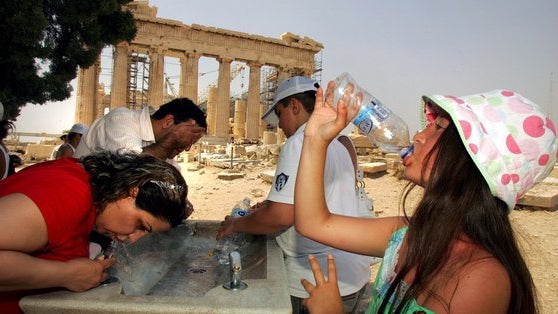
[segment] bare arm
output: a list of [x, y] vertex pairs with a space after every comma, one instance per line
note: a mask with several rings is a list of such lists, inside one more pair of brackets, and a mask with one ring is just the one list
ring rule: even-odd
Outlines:
[[264, 202], [255, 206], [249, 216], [235, 218], [228, 216], [226, 217], [218, 231], [217, 238], [219, 240], [231, 234], [236, 233], [263, 234], [271, 234], [282, 230], [293, 225], [294, 217], [294, 205], [269, 201]]
[[65, 157], [73, 157], [74, 153], [70, 146], [68, 145], [62, 145], [58, 150], [56, 155], [56, 159], [59, 159]]
[[304, 140], [295, 188], [295, 227], [298, 232], [307, 237], [324, 244], [344, 250], [367, 255], [378, 256], [383, 256], [389, 238], [392, 232], [403, 224], [400, 218], [367, 219], [343, 216], [331, 214], [327, 207], [324, 192], [324, 170], [328, 145], [335, 137], [350, 121], [350, 117], [354, 117], [358, 108], [352, 104], [348, 110], [344, 103], [349, 103], [349, 96], [345, 95], [344, 99], [337, 104], [337, 109], [330, 105], [333, 100], [334, 83], [330, 82], [327, 87], [325, 103], [322, 89], [318, 89], [315, 107], [305, 130]]
[[44, 248], [48, 241], [47, 226], [38, 208], [32, 200], [22, 194], [11, 194], [0, 198], [0, 270], [0, 291], [54, 287], [63, 287], [75, 291], [83, 291], [96, 286], [106, 278], [105, 270], [114, 264], [114, 259], [92, 261], [87, 258], [74, 259], [67, 262], [52, 261], [34, 257], [30, 254]]
[[[484, 313], [488, 314], [497, 313], [508, 313], [511, 296], [511, 285], [509, 275], [503, 266], [493, 257], [485, 257], [467, 264], [444, 284], [439, 284], [433, 283], [437, 293], [445, 303], [441, 303], [439, 299], [432, 297], [428, 298], [427, 291], [416, 300], [422, 305], [432, 310], [437, 313]], [[439, 280], [444, 282], [446, 278]]]

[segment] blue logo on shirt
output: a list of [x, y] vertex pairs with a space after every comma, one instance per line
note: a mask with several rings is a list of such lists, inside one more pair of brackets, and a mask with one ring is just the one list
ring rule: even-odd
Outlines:
[[289, 176], [288, 176], [283, 173], [282, 173], [278, 175], [277, 176], [275, 182], [275, 188], [278, 193], [286, 184], [288, 180]]

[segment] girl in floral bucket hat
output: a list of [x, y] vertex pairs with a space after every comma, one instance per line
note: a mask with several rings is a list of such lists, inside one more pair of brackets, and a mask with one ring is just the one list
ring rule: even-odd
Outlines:
[[[323, 171], [327, 144], [352, 120], [358, 109], [351, 101], [349, 89], [336, 106], [332, 106], [334, 83], [330, 81], [324, 99], [322, 90], [318, 89], [315, 109], [307, 125], [295, 190], [295, 228], [304, 236], [333, 247], [361, 254], [384, 257], [373, 286], [373, 296], [367, 313], [538, 313], [532, 278], [518, 248], [508, 214], [525, 192], [548, 174], [556, 162], [558, 143], [555, 126], [540, 110], [538, 106], [517, 93], [501, 90], [463, 97], [434, 95], [422, 97], [425, 129], [413, 137], [414, 151], [403, 160], [406, 177], [410, 182], [401, 200], [405, 216], [368, 219], [339, 216], [328, 211], [323, 192]], [[315, 258], [309, 257], [317, 285], [302, 281], [310, 296], [304, 303], [311, 312], [342, 312], [341, 302], [337, 290], [335, 262], [331, 256], [328, 260], [328, 277], [324, 276]], [[411, 215], [405, 212], [405, 198], [415, 185], [423, 186], [424, 193]]]

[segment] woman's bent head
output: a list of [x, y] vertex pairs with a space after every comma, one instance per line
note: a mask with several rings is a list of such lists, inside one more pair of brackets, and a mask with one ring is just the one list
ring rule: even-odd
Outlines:
[[104, 233], [113, 238], [121, 238], [138, 231], [148, 232], [165, 230], [175, 226], [182, 222], [185, 216], [188, 188], [184, 179], [178, 170], [173, 166], [150, 155], [141, 155], [126, 153], [99, 152], [82, 158], [83, 166], [90, 175], [90, 181], [94, 206], [97, 212], [96, 228], [99, 232]]

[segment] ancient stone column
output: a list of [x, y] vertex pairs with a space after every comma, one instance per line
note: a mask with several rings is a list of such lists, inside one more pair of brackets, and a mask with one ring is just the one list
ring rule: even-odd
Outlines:
[[78, 77], [77, 98], [75, 116], [75, 123], [82, 123], [87, 125], [91, 125], [95, 118], [96, 98], [98, 85], [100, 61], [98, 60], [91, 66], [85, 69], [80, 68]]
[[281, 82], [291, 77], [290, 69], [289, 69], [285, 67], [278, 67], [277, 70], [277, 75], [278, 79], [277, 81], [277, 85], [281, 84]]
[[198, 104], [198, 65], [199, 59], [201, 55], [193, 53], [185, 53], [185, 56], [180, 58], [181, 67], [179, 93], [180, 97], [186, 97], [190, 99], [195, 103]]
[[281, 144], [286, 140], [286, 136], [282, 129], [281, 128], [277, 128], [277, 133], [276, 131], [277, 137], [277, 144]]
[[[259, 119], [259, 137], [262, 138], [263, 138], [265, 130], [266, 132], [267, 130], [267, 124], [263, 119]], [[266, 104], [260, 103], [260, 108], [259, 117], [260, 117], [267, 111], [268, 107]]]
[[277, 144], [277, 137], [275, 132], [269, 131], [265, 131], [263, 132], [262, 143], [265, 145]]
[[249, 82], [248, 95], [246, 113], [246, 138], [251, 139], [256, 139], [260, 138], [260, 123], [259, 123], [261, 115], [260, 114], [260, 91], [261, 69], [261, 64], [256, 62], [249, 62], [248, 65], [250, 67]]
[[128, 86], [128, 54], [129, 44], [126, 42], [121, 42], [115, 46], [113, 53], [113, 69], [110, 98], [110, 109], [121, 107], [125, 107], [127, 102]]
[[233, 59], [227, 58], [218, 58], [219, 64], [219, 73], [218, 82], [217, 101], [215, 113], [215, 136], [227, 139], [229, 138], [229, 118], [230, 114], [229, 110], [230, 104], [230, 66]]
[[244, 100], [235, 100], [234, 119], [234, 123], [233, 134], [235, 138], [244, 138], [246, 134], [247, 116], [247, 102]]
[[218, 92], [218, 88], [213, 86], [212, 86], [208, 88], [207, 101], [207, 118], [206, 116], [208, 126], [207, 130], [207, 134], [215, 136], [216, 132], [216, 125], [215, 113], [217, 104]]
[[152, 48], [149, 52], [150, 63], [149, 70], [148, 100], [149, 105], [156, 109], [162, 105], [164, 100], [163, 96], [164, 80], [163, 74], [164, 70], [164, 51], [160, 48]]

